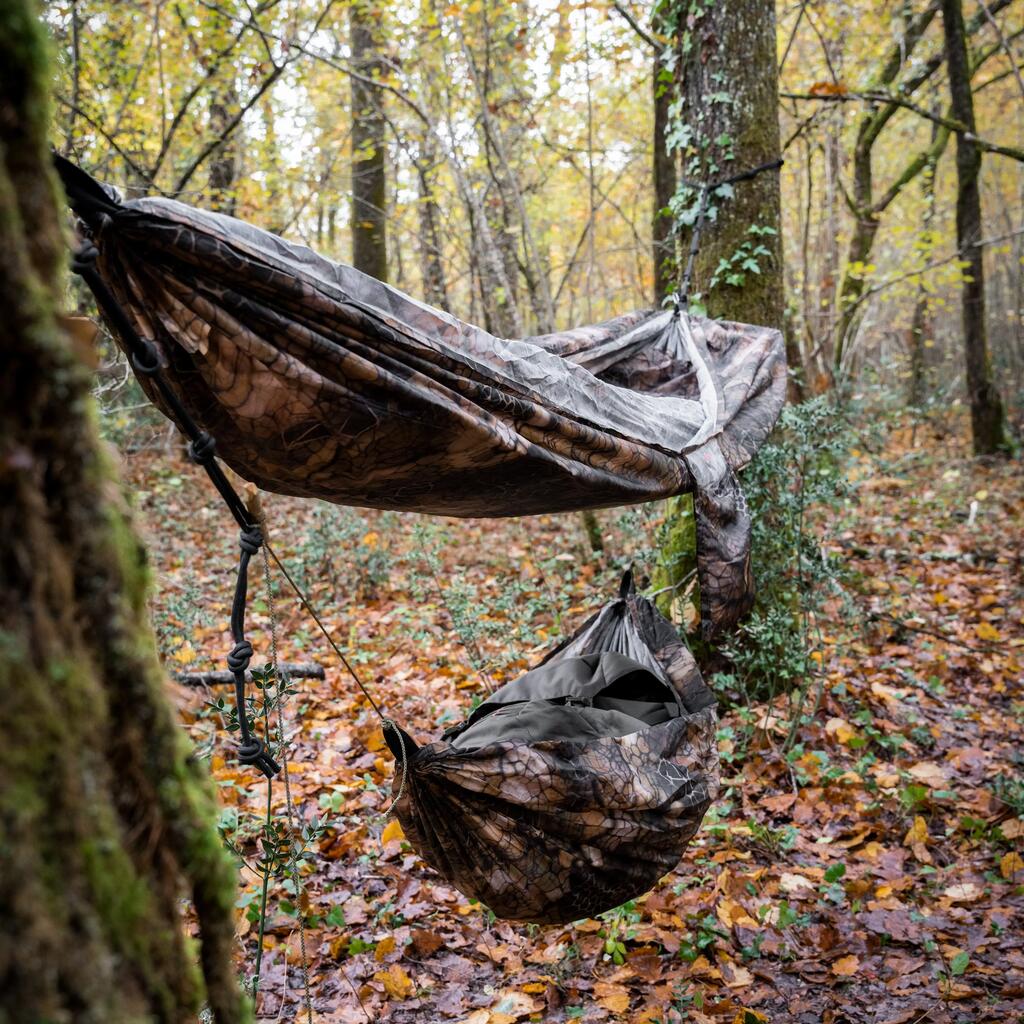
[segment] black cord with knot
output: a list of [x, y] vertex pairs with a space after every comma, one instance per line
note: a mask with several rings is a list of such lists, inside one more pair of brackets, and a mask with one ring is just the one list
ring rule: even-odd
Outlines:
[[[245, 636], [245, 620], [249, 562], [263, 545], [262, 532], [216, 459], [216, 446], [213, 438], [199, 427], [178, 396], [162, 376], [163, 363], [159, 349], [153, 340], [142, 338], [114, 295], [100, 277], [96, 267], [98, 251], [91, 239], [84, 239], [72, 256], [71, 269], [81, 276], [94, 295], [101, 311], [117, 332], [126, 347], [131, 365], [139, 377], [150, 381], [162, 404], [189, 440], [189, 454], [193, 461], [202, 466], [224, 501], [240, 529], [240, 554], [231, 618], [231, 627], [234, 645], [227, 657], [227, 664], [234, 677], [236, 710], [240, 735], [239, 760], [271, 778], [281, 770], [263, 741], [252, 733], [246, 697], [247, 673], [254, 649]], [[97, 213], [89, 224], [93, 231], [100, 230], [111, 218], [105, 213]]]
[[709, 197], [714, 190], [725, 185], [730, 185], [751, 179], [765, 172], [780, 169], [785, 162], [781, 157], [711, 183], [697, 182], [683, 180], [682, 184], [698, 190], [698, 206], [690, 238], [690, 242], [686, 265], [673, 298], [674, 312], [677, 317], [688, 305], [689, 295], [696, 258], [700, 245], [700, 237], [706, 216]]

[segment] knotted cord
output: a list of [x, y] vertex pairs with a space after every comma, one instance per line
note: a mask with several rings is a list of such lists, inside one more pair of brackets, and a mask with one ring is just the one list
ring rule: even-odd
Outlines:
[[[284, 784], [292, 877], [296, 904], [307, 1024], [313, 1024], [313, 1014], [303, 906], [303, 887], [299, 868], [297, 844], [301, 831], [296, 828], [297, 816], [294, 807], [291, 790], [283, 700], [289, 678], [282, 670], [278, 652], [277, 621], [267, 544], [262, 553], [263, 573], [270, 624], [271, 656], [275, 679], [278, 738], [278, 755], [280, 759]], [[265, 516], [260, 516], [264, 538], [267, 534]]]
[[712, 192], [723, 186], [736, 184], [756, 177], [765, 172], [781, 168], [785, 161], [781, 157], [739, 173], [723, 178], [711, 183], [682, 180], [682, 184], [698, 190], [698, 205], [690, 240], [688, 255], [684, 270], [673, 298], [674, 310], [677, 315], [687, 306], [696, 258], [699, 252], [701, 233], [707, 213], [708, 200]]

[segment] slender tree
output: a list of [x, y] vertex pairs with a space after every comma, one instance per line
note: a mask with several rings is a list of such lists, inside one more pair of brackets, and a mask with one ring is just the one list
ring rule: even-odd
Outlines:
[[[0, 505], [0, 699], [5, 727], [0, 763], [0, 1021], [173, 1022], [193, 1019], [205, 1000], [217, 1021], [228, 1024], [248, 1017], [232, 968], [234, 878], [214, 827], [215, 804], [201, 768], [190, 758], [167, 699], [146, 610], [147, 564], [98, 439], [88, 370], [59, 325], [55, 307], [64, 248], [47, 144], [50, 74], [45, 36], [30, 0], [8, 0], [0, 6], [0, 296], [6, 316], [4, 370], [0, 377], [0, 474], [5, 498]], [[198, 923], [200, 966], [182, 926], [180, 897], [190, 896]]]
[[654, 118], [652, 148], [652, 169], [654, 200], [652, 231], [654, 294], [656, 303], [660, 305], [672, 289], [673, 239], [672, 220], [669, 208], [677, 187], [676, 159], [669, 151], [667, 137], [673, 93], [672, 74], [665, 62], [665, 46], [659, 41], [665, 38], [664, 9], [671, 0], [660, 0], [651, 16], [654, 39], [652, 85]]
[[386, 206], [387, 201], [385, 123], [380, 106], [380, 91], [366, 81], [381, 74], [380, 12], [367, 0], [355, 0], [350, 9], [350, 42], [353, 68], [359, 75], [351, 79], [352, 142], [352, 262], [356, 268], [382, 281], [388, 278], [387, 255]]
[[[239, 138], [229, 136], [213, 156], [210, 163], [208, 185], [211, 208], [219, 212], [231, 215], [235, 213], [237, 199], [236, 192], [240, 153]], [[217, 135], [226, 135], [238, 100], [236, 87], [232, 79], [212, 96], [210, 106], [210, 130]]]
[[1006, 447], [1005, 425], [1002, 403], [993, 379], [986, 332], [985, 291], [982, 239], [982, 220], [979, 181], [983, 154], [975, 139], [976, 125], [964, 20], [961, 0], [942, 0], [942, 8], [952, 117], [968, 130], [957, 133], [956, 152], [957, 182], [956, 218], [958, 251], [965, 265], [962, 292], [962, 314], [967, 384], [971, 414], [973, 448], [976, 455], [994, 454]]

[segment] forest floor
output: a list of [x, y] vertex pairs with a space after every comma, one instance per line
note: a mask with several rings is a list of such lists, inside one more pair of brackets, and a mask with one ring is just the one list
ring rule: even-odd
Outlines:
[[[372, 714], [294, 599], [283, 591], [277, 600], [283, 657], [326, 665], [326, 681], [302, 682], [289, 705], [292, 794], [306, 821], [323, 820], [302, 864], [306, 937], [315, 1020], [510, 1024], [531, 1021], [907, 1023], [1024, 1021], [1024, 564], [1024, 485], [1019, 462], [980, 465], [951, 433], [894, 426], [881, 447], [852, 454], [853, 491], [833, 534], [850, 567], [849, 596], [820, 627], [819, 676], [810, 682], [806, 707], [814, 717], [797, 730], [787, 751], [787, 700], [722, 714], [723, 791], [678, 869], [648, 895], [599, 919], [544, 929], [496, 921], [421, 863], [382, 813], [388, 802], [392, 763]], [[335, 510], [275, 497], [267, 503], [272, 540], [287, 564], [304, 580], [344, 649], [383, 705], [419, 740], [460, 719], [484, 683], [512, 678], [613, 593], [617, 574], [643, 540], [628, 514], [602, 513], [611, 552], [606, 562], [585, 556], [577, 517], [468, 522]], [[155, 562], [154, 621], [168, 667], [193, 672], [223, 667], [237, 538], [198, 470], [178, 459], [144, 452], [125, 461]], [[173, 693], [198, 751], [209, 757], [223, 803], [222, 829], [253, 866], [267, 787], [235, 764], [232, 743], [206, 702], [226, 692], [173, 685]], [[298, 911], [287, 881], [273, 881], [258, 1003], [259, 1020], [304, 1020]], [[244, 866], [238, 918], [239, 971], [252, 975], [260, 876]], [[250, 620], [258, 666], [269, 647], [267, 598], [254, 571]], [[273, 810], [283, 814], [284, 786], [276, 785]]]

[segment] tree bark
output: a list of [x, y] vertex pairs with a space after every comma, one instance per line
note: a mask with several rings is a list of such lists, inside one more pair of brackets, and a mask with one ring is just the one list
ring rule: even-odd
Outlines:
[[[654, 118], [652, 148], [653, 153], [652, 168], [654, 199], [652, 226], [652, 246], [654, 293], [656, 303], [659, 307], [673, 288], [674, 252], [672, 219], [668, 208], [677, 187], [676, 158], [668, 149], [666, 135], [669, 123], [669, 110], [673, 95], [671, 72], [665, 66], [660, 48], [653, 51], [652, 93]], [[662, 4], [658, 4], [655, 9], [652, 20], [656, 36], [663, 34]]]
[[[234, 877], [214, 827], [216, 811], [211, 787], [188, 752], [167, 700], [146, 611], [147, 565], [98, 439], [88, 371], [58, 324], [55, 305], [63, 248], [47, 145], [49, 72], [45, 37], [30, 0], [9, 0], [0, 9], [0, 295], [7, 319], [4, 372], [0, 376], [0, 653], [0, 699], [6, 734], [0, 749], [0, 914], [0, 1020], [180, 1022], [194, 1017], [205, 1000], [221, 1024], [248, 1018], [232, 967]], [[199, 927], [200, 967], [182, 928], [180, 899], [191, 896]]]
[[[683, 153], [682, 178], [708, 183], [778, 158], [780, 151], [775, 13], [772, 0], [726, 0], [718, 4], [681, 3], [684, 13], [679, 48], [679, 91], [683, 101], [683, 116], [692, 134], [689, 151]], [[779, 174], [769, 171], [736, 186], [733, 198], [711, 197], [714, 218], [706, 221], [694, 272], [694, 290], [702, 294], [709, 315], [782, 329], [784, 309], [781, 237], [781, 204]], [[758, 259], [759, 272], [746, 272], [738, 285], [721, 280], [712, 288], [710, 283], [721, 260], [730, 260], [745, 244], [755, 240], [769, 249], [769, 255]], [[774, 234], [751, 235], [751, 228], [767, 229]]]
[[[676, 91], [681, 100], [688, 144], [682, 154], [682, 179], [709, 183], [773, 160], [780, 154], [775, 13], [773, 0], [728, 0], [707, 6], [687, 0], [676, 0], [668, 18], [674, 27], [678, 52]], [[784, 289], [782, 268], [780, 183], [778, 173], [768, 172], [736, 185], [733, 197], [713, 196], [695, 264], [692, 291], [700, 293], [708, 315], [784, 329]], [[657, 590], [669, 587], [658, 601], [663, 611], [681, 608], [682, 583], [694, 571], [696, 552], [692, 497], [685, 495], [668, 502], [666, 534], [653, 584]], [[758, 272], [746, 271], [740, 284], [722, 281], [710, 287], [720, 262], [733, 260], [745, 247], [763, 246], [768, 254], [756, 257]]]
[[[363, 81], [351, 78], [352, 141], [352, 264], [358, 269], [382, 281], [387, 281], [386, 197], [385, 124], [379, 107], [380, 99], [379, 90]], [[353, 67], [360, 75], [370, 78], [380, 74], [379, 15], [363, 0], [359, 0], [350, 8], [350, 39]]]
[[440, 211], [434, 192], [434, 170], [437, 162], [433, 140], [428, 136], [424, 141], [416, 166], [419, 189], [419, 246], [422, 265], [424, 295], [427, 302], [449, 312], [449, 302], [444, 264], [439, 221]]
[[[931, 301], [923, 272], [914, 298], [915, 303], [908, 335], [909, 367], [908, 401], [911, 407], [921, 411], [927, 398], [927, 370], [926, 349], [932, 329]], [[922, 176], [922, 195], [925, 207], [922, 219], [921, 242], [924, 261], [933, 248], [932, 229], [936, 205], [935, 184], [937, 166], [936, 161], [931, 161]], [[933, 140], [937, 136], [938, 126], [933, 127]]]
[[976, 131], [970, 69], [961, 0], [942, 0], [943, 20], [952, 117], [968, 128], [966, 133], [958, 132], [956, 144], [957, 188], [956, 215], [958, 251], [963, 262], [962, 311], [967, 384], [971, 415], [973, 448], [976, 455], [992, 455], [1006, 448], [1003, 406], [993, 379], [986, 332], [983, 250], [979, 244], [982, 237], [982, 222], [979, 180], [983, 155], [973, 137]]
[[[210, 208], [217, 212], [234, 215], [237, 201], [236, 188], [238, 175], [240, 148], [237, 133], [228, 136], [211, 161], [208, 182], [210, 197]], [[227, 132], [238, 106], [238, 95], [233, 80], [211, 97], [210, 108], [210, 128], [215, 137], [224, 136]]]

